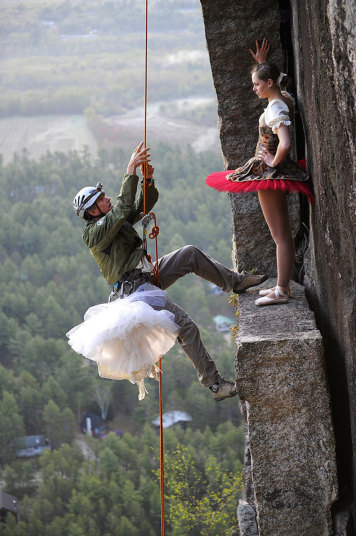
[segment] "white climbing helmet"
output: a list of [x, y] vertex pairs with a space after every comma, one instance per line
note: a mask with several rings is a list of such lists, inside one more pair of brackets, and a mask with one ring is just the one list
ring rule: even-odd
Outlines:
[[102, 190], [103, 186], [99, 181], [95, 187], [90, 186], [82, 188], [76, 195], [73, 201], [73, 206], [76, 213], [79, 217], [84, 218], [85, 211], [93, 205], [96, 201], [99, 196], [104, 193]]

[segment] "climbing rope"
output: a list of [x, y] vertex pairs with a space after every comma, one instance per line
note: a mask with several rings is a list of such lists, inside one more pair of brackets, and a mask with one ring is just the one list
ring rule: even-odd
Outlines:
[[[147, 146], [147, 88], [148, 66], [148, 0], [145, 0], [145, 57], [144, 80], [144, 148], [148, 147]], [[147, 212], [146, 208], [146, 200], [147, 178], [147, 167], [145, 164], [143, 167], [144, 189], [144, 200], [143, 207], [145, 216]]]
[[[156, 262], [154, 266], [155, 285], [159, 286], [158, 248], [158, 240], [159, 228], [156, 222], [156, 215], [151, 211], [147, 216], [147, 198], [146, 191], [148, 186], [147, 181], [147, 166], [143, 165], [143, 172], [144, 185], [143, 192], [143, 210], [144, 214], [143, 221], [143, 248], [147, 256], [147, 225], [153, 218], [154, 224], [148, 237], [155, 240], [155, 248]], [[165, 536], [165, 523], [164, 500], [164, 453], [163, 430], [162, 390], [162, 360], [160, 356], [159, 361], [159, 400], [160, 422], [160, 486], [161, 508], [161, 536]], [[147, 87], [148, 63], [148, 0], [145, 0], [145, 64], [144, 87], [144, 148], [147, 147]]]

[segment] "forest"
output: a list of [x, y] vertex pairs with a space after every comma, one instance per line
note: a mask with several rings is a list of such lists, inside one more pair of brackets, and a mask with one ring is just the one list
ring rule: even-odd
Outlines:
[[[0, 526], [0, 536], [156, 536], [160, 529], [159, 438], [154, 421], [159, 413], [157, 381], [147, 380], [147, 397], [139, 403], [137, 387], [126, 381], [118, 382], [99, 378], [96, 365], [73, 352], [67, 344], [66, 332], [81, 322], [88, 307], [107, 301], [110, 290], [82, 240], [82, 222], [74, 213], [71, 200], [81, 187], [101, 181], [108, 195], [115, 199], [133, 147], [141, 141], [113, 120], [117, 115], [141, 108], [143, 92], [144, 2], [140, 0], [70, 0], [51, 2], [1, 0], [0, 118], [81, 114], [98, 144], [97, 155], [85, 147], [80, 151], [45, 151], [36, 161], [26, 149], [0, 157], [0, 454], [1, 490], [18, 498], [20, 516], [18, 522], [9, 514]], [[236, 506], [241, 493], [241, 475], [244, 449], [241, 416], [236, 398], [216, 404], [209, 390], [200, 386], [194, 368], [177, 344], [163, 359], [163, 411], [185, 411], [192, 420], [185, 426], [176, 425], [165, 429], [166, 534], [172, 536], [237, 535]], [[155, 210], [159, 227], [159, 257], [190, 242], [231, 267], [231, 213], [228, 196], [215, 194], [203, 184], [207, 173], [222, 166], [218, 149], [197, 152], [184, 140], [184, 134], [177, 134], [177, 143], [168, 140], [163, 128], [152, 144], [152, 159], [160, 198]], [[149, 96], [165, 120], [178, 120], [204, 127], [216, 127], [216, 111], [208, 57], [205, 47], [199, 1], [191, 0], [151, 0], [149, 24]], [[239, 310], [207, 283], [189, 274], [168, 290], [168, 295], [192, 316], [201, 329], [202, 338], [224, 376], [233, 378], [234, 332], [217, 332], [213, 318], [220, 314], [234, 319]], [[39, 457], [21, 458], [18, 453], [25, 445], [25, 437], [45, 436], [49, 447]], [[104, 430], [95, 437], [82, 432], [81, 423], [87, 412], [99, 416]], [[192, 108], [179, 105], [179, 99], [194, 98], [203, 103]]]
[[[72, 209], [71, 200], [82, 184], [95, 183], [99, 177], [110, 195], [117, 193], [129, 154], [120, 149], [110, 152], [102, 150], [99, 159], [93, 161], [88, 154], [47, 154], [38, 162], [29, 159], [26, 153], [16, 156], [12, 163], [0, 168], [0, 230], [1, 371], [0, 378], [0, 452], [4, 490], [20, 499], [21, 521], [14, 527], [11, 522], [0, 528], [0, 533], [18, 535], [64, 534], [64, 526], [70, 527], [70, 535], [156, 534], [159, 523], [158, 438], [151, 423], [158, 415], [157, 381], [147, 381], [148, 396], [138, 403], [136, 387], [128, 382], [116, 382], [99, 378], [95, 366], [72, 351], [66, 343], [65, 332], [82, 321], [83, 314], [90, 305], [106, 301], [110, 290], [81, 239], [82, 223]], [[236, 534], [233, 529], [243, 455], [243, 435], [238, 407], [235, 399], [217, 405], [208, 390], [201, 387], [191, 363], [176, 345], [163, 359], [163, 411], [178, 410], [186, 412], [193, 418], [186, 430], [172, 427], [165, 432], [167, 460], [166, 493], [170, 534]], [[162, 144], [155, 156], [156, 179], [161, 195], [156, 212], [160, 227], [159, 248], [160, 256], [190, 241], [230, 265], [230, 218], [225, 196], [217, 197], [202, 184], [211, 162], [211, 155], [189, 151], [175, 153], [174, 147]], [[221, 312], [235, 316], [225, 296], [216, 296], [207, 282], [188, 276], [169, 289], [169, 295], [189, 312], [202, 328], [203, 339], [224, 375], [233, 375], [233, 351], [231, 335], [215, 332], [212, 317]], [[86, 411], [104, 415], [109, 430], [102, 439], [83, 437], [92, 456], [85, 456], [78, 443], [80, 419]], [[22, 436], [44, 434], [50, 441], [51, 449], [39, 458], [28, 460], [15, 459], [19, 440]], [[194, 511], [205, 507], [206, 513], [196, 518]]]

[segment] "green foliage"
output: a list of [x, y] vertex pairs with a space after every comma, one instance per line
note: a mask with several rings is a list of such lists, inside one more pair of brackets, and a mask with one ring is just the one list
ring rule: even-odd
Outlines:
[[[61, 415], [68, 407], [79, 422], [84, 407], [98, 412], [101, 405], [105, 414], [110, 409], [134, 419], [137, 425], [145, 422], [156, 415], [157, 384], [153, 380], [147, 383], [150, 394], [138, 407], [135, 389], [128, 383], [112, 383], [112, 397], [105, 400], [95, 387], [96, 368], [71, 351], [65, 341], [65, 332], [82, 321], [84, 311], [93, 304], [106, 301], [109, 289], [81, 239], [81, 222], [72, 211], [71, 200], [77, 190], [85, 184], [95, 183], [100, 176], [108, 194], [117, 193], [129, 154], [120, 149], [111, 151], [101, 150], [98, 160], [94, 160], [87, 154], [47, 154], [38, 162], [30, 160], [26, 154], [16, 156], [12, 162], [0, 168], [0, 185], [2, 193], [0, 200], [0, 249], [4, 256], [0, 257], [1, 351], [1, 373], [0, 392], [5, 389], [14, 394], [28, 434], [42, 433], [44, 429], [44, 408], [52, 401]], [[160, 197], [156, 212], [161, 231], [159, 238], [159, 255], [167, 254], [178, 245], [191, 242], [214, 256], [215, 244], [219, 244], [223, 262], [230, 264], [229, 201], [223, 196], [217, 196], [204, 185], [204, 178], [211, 168], [220, 165], [210, 155], [202, 153], [198, 156], [191, 150], [180, 152], [166, 144], [158, 144], [153, 150]], [[166, 409], [181, 409], [193, 414], [194, 426], [202, 428], [208, 423], [215, 428], [226, 417], [224, 409], [216, 404], [197, 382], [194, 368], [176, 346], [164, 359], [164, 405]], [[224, 298], [213, 295], [208, 283], [188, 275], [168, 290], [170, 297], [186, 309], [201, 327], [203, 340], [225, 374], [233, 374], [232, 351], [222, 335], [211, 331], [213, 315], [230, 311]], [[228, 419], [239, 422], [236, 405], [229, 404]]]
[[[3, 476], [6, 491], [19, 495], [21, 508], [21, 520], [14, 530], [13, 535], [51, 534], [61, 536], [68, 533], [92, 535], [105, 534], [145, 534], [154, 536], [160, 532], [160, 500], [158, 447], [159, 439], [150, 426], [146, 424], [139, 438], [127, 433], [120, 438], [111, 432], [103, 441], [96, 440], [96, 456], [86, 460], [77, 445], [71, 446], [67, 444], [52, 452], [47, 450], [37, 462], [14, 463], [6, 467]], [[240, 442], [242, 430], [229, 423], [223, 423], [214, 433], [207, 427], [203, 432], [176, 428], [165, 431], [165, 454], [166, 528], [167, 534], [177, 535], [195, 534], [236, 535], [235, 513], [241, 482], [241, 459], [237, 467], [225, 461], [238, 462], [236, 448]]]
[[[231, 294], [228, 299], [230, 306], [234, 308], [235, 310], [235, 318], [237, 319], [239, 314], [239, 302], [238, 295], [236, 294]], [[237, 335], [238, 329], [238, 324], [236, 319], [236, 324], [230, 328], [232, 339], [235, 340]]]
[[18, 405], [14, 396], [6, 391], [4, 391], [0, 404], [0, 456], [1, 464], [5, 464], [12, 460], [15, 457], [15, 453], [18, 447], [17, 442], [18, 438], [24, 435], [24, 425], [22, 416], [19, 413]]
[[44, 408], [43, 417], [45, 433], [54, 449], [59, 447], [63, 443], [71, 443], [74, 437], [75, 429], [75, 422], [74, 415], [68, 407], [62, 413], [57, 405], [51, 399], [48, 404]]
[[6, 486], [7, 492], [16, 496], [20, 500], [26, 495], [33, 495], [37, 489], [37, 485], [35, 471], [35, 465], [30, 461], [16, 461], [10, 465], [6, 465], [4, 469], [3, 476]]
[[232, 472], [228, 473], [222, 470], [214, 456], [210, 455], [207, 459], [203, 473], [199, 472], [193, 456], [187, 448], [179, 446], [168, 460], [166, 465], [167, 477], [167, 495], [169, 510], [169, 515], [172, 525], [172, 535], [176, 536], [195, 535], [217, 536], [238, 534], [237, 526], [232, 523], [235, 515], [237, 497], [242, 485], [241, 478]]
[[[151, 423], [158, 413], [158, 384], [153, 380], [147, 381], [148, 395], [139, 404], [136, 387], [127, 382], [114, 382], [98, 379], [96, 366], [73, 352], [66, 343], [65, 333], [81, 321], [87, 308], [94, 304], [106, 301], [109, 289], [81, 239], [82, 222], [73, 213], [71, 201], [78, 189], [101, 179], [109, 196], [117, 194], [129, 154], [120, 148], [102, 148], [96, 160], [87, 153], [48, 153], [35, 163], [25, 152], [0, 169], [0, 382], [0, 449], [5, 491], [19, 496], [21, 503], [21, 520], [14, 528], [12, 524], [0, 528], [0, 534], [8, 534], [9, 526], [14, 536], [126, 534], [155, 536], [160, 530], [160, 494], [157, 476], [159, 444]], [[165, 450], [168, 462], [174, 462], [172, 476], [169, 468], [166, 473], [168, 515], [165, 523], [170, 534], [213, 534], [218, 523], [227, 534], [235, 534], [236, 484], [229, 475], [239, 475], [242, 467], [243, 436], [236, 398], [217, 405], [210, 392], [199, 384], [195, 370], [177, 345], [163, 359], [163, 409], [187, 411], [193, 419], [187, 430], [177, 428], [165, 430]], [[163, 255], [186, 243], [192, 243], [231, 266], [230, 210], [227, 196], [218, 196], [203, 184], [208, 171], [221, 167], [220, 159], [208, 153], [195, 154], [190, 148], [183, 151], [162, 143], [152, 147], [160, 200], [155, 209], [160, 227], [159, 254]], [[214, 295], [208, 283], [189, 275], [169, 289], [169, 293], [200, 325], [203, 340], [224, 376], [233, 375], [233, 350], [229, 338], [214, 331], [212, 318], [216, 314], [232, 314], [225, 297]], [[14, 440], [26, 434], [46, 434], [53, 449], [32, 462], [14, 461]], [[124, 432], [122, 438], [111, 432], [102, 440], [78, 436], [78, 425], [85, 411], [102, 412], [112, 430], [119, 429]], [[174, 493], [177, 444], [192, 463], [192, 478], [186, 482], [195, 492], [194, 501], [178, 501]], [[184, 512], [184, 532], [179, 532], [178, 517], [181, 508]], [[194, 519], [193, 503], [198, 506], [200, 514]]]

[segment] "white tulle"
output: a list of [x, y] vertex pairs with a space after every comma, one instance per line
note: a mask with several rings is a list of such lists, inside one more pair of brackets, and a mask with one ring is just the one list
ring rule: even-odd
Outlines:
[[126, 379], [139, 385], [139, 400], [145, 396], [144, 378], [151, 377], [157, 377], [157, 363], [161, 355], [165, 354], [174, 344], [176, 339], [179, 328], [174, 321], [174, 315], [165, 309], [155, 310], [153, 306], [164, 307], [166, 302], [166, 293], [154, 285], [144, 284], [139, 290], [127, 297], [109, 303], [99, 304], [88, 309], [84, 316], [84, 322], [70, 330], [67, 334], [69, 345], [78, 353], [98, 363], [98, 374], [103, 377], [118, 380]]

